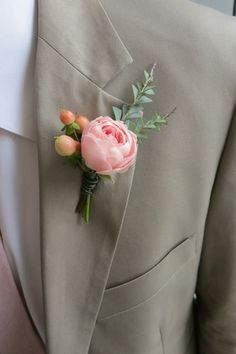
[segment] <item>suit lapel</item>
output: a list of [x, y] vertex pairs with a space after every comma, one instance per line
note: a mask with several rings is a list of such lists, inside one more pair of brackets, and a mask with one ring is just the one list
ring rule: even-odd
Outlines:
[[99, 115], [111, 114], [111, 105], [119, 105], [123, 102], [108, 94], [101, 89], [131, 62], [132, 58], [101, 5], [98, 1], [73, 0], [69, 1], [55, 0], [40, 0], [39, 5], [38, 20], [39, 26], [36, 65], [36, 82], [40, 191], [40, 209], [42, 252], [42, 266], [48, 353], [53, 354], [84, 354], [88, 353], [90, 342], [115, 251], [123, 222], [132, 184], [135, 166], [124, 174], [118, 175], [115, 184], [100, 182], [93, 198], [90, 224], [86, 225], [74, 211], [78, 199], [81, 182], [81, 171], [68, 166], [54, 151], [53, 136], [59, 133], [60, 125], [58, 119], [59, 108], [64, 107], [85, 114], [92, 119]]
[[41, 0], [39, 3], [39, 10], [38, 23], [40, 36], [49, 43], [66, 58], [67, 58], [74, 67], [81, 72], [92, 81], [102, 88], [121, 71], [125, 66], [133, 61], [131, 56], [102, 6], [99, 0], [90, 0], [86, 1], [78, 0], [73, 0], [67, 1], [59, 0], [51, 1]]

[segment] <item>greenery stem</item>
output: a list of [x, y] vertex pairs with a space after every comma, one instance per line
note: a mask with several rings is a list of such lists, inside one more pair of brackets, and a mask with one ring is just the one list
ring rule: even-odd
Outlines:
[[147, 87], [152, 81], [153, 83], [153, 72], [156, 66], [156, 63], [155, 63], [152, 68], [148, 79], [143, 83], [143, 87], [142, 88], [138, 94], [137, 97], [134, 98], [133, 103], [130, 104], [128, 109], [124, 116], [122, 117], [122, 121], [125, 121], [126, 119], [129, 115], [130, 111], [134, 105], [135, 106], [138, 103], [140, 99], [143, 95], [144, 94]]
[[90, 209], [92, 196], [91, 194], [87, 194], [86, 199], [86, 204], [84, 209], [85, 209], [84, 215], [84, 219], [86, 223], [89, 223], [90, 211], [91, 207]]

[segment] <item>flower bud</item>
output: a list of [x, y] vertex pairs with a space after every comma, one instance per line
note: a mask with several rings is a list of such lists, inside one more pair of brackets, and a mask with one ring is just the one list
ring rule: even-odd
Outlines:
[[77, 147], [77, 141], [76, 141], [72, 138], [66, 135], [62, 135], [58, 137], [57, 137], [55, 141], [55, 149], [58, 154], [62, 156], [69, 156], [73, 154], [76, 151]]
[[76, 117], [74, 113], [68, 110], [61, 110], [60, 114], [60, 118], [61, 122], [65, 125], [69, 125], [73, 123], [74, 122]]
[[85, 116], [82, 116], [80, 115], [76, 117], [75, 121], [80, 127], [80, 131], [84, 131], [83, 130], [88, 123], [89, 123], [89, 119]]

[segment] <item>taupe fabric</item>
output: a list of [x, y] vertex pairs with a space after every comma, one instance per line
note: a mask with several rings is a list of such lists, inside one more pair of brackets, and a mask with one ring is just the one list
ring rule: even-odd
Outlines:
[[[39, 32], [36, 68], [36, 86], [40, 182], [42, 253], [44, 289], [48, 354], [231, 354], [236, 353], [236, 226], [234, 217], [236, 210], [236, 157], [234, 112], [236, 93], [236, 28], [235, 19], [186, 0], [69, 0], [39, 0]], [[119, 175], [115, 185], [100, 183], [94, 196], [91, 222], [86, 226], [74, 211], [78, 198], [81, 181], [81, 172], [70, 167], [54, 152], [53, 137], [61, 127], [58, 118], [59, 108], [65, 107], [93, 119], [99, 115], [112, 114], [111, 107], [132, 99], [130, 84], [141, 77], [144, 69], [149, 69], [155, 61], [158, 65], [154, 82], [160, 87], [153, 103], [147, 108], [147, 116], [157, 109], [164, 115], [176, 105], [177, 110], [161, 133], [152, 132], [139, 148], [136, 165], [127, 173]]]
[[0, 354], [45, 354], [44, 346], [41, 340], [32, 324], [31, 320], [19, 292], [14, 279], [13, 276], [2, 241], [2, 236], [0, 232]]

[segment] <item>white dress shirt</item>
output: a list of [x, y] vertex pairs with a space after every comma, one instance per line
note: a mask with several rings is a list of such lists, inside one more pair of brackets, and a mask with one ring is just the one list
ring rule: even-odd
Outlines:
[[17, 283], [23, 294], [32, 319], [43, 341], [45, 336], [43, 314], [42, 287], [41, 275], [40, 252], [39, 205], [38, 166], [38, 160], [36, 138], [36, 121], [34, 97], [34, 70], [37, 33], [37, 5], [36, 0], [9, 0], [1, 2], [0, 7], [1, 18], [0, 27], [0, 105], [1, 109], [0, 120], [0, 226], [7, 255]]

